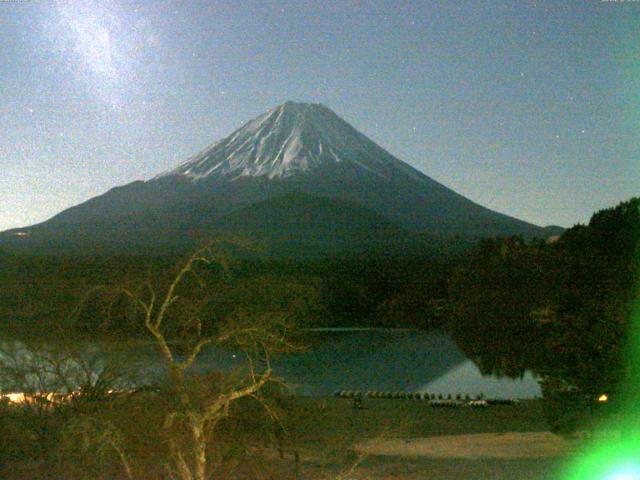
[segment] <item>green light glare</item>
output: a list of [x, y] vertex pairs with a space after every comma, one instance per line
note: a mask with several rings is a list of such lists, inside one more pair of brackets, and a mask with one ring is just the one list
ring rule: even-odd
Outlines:
[[575, 465], [573, 465], [566, 477], [567, 480], [640, 480], [640, 436], [636, 433], [625, 439], [613, 439], [601, 440], [590, 447], [584, 454], [579, 456]]
[[605, 480], [636, 480], [640, 479], [640, 467], [636, 464], [632, 465], [626, 465], [620, 468], [616, 469], [609, 475], [605, 477]]
[[[563, 478], [567, 480], [640, 480], [640, 279], [636, 279], [635, 300], [631, 311], [628, 342], [625, 350], [627, 366], [626, 379], [623, 391], [617, 393], [623, 397], [619, 399], [620, 412], [617, 418], [609, 420], [602, 425], [594, 441], [588, 444], [570, 465], [567, 473]], [[637, 273], [640, 263], [640, 249], [636, 248], [635, 263]]]

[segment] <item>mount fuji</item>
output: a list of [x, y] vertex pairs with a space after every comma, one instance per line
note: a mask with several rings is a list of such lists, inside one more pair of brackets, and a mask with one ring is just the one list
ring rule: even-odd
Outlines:
[[13, 249], [40, 249], [50, 251], [82, 250], [127, 251], [134, 249], [173, 248], [193, 244], [198, 237], [240, 233], [266, 239], [286, 253], [288, 248], [309, 249], [367, 247], [373, 244], [429, 237], [448, 238], [456, 236], [472, 239], [502, 235], [522, 235], [526, 237], [547, 237], [558, 232], [554, 227], [543, 228], [485, 208], [446, 187], [398, 159], [361, 133], [324, 105], [287, 102], [247, 123], [227, 137], [209, 146], [180, 165], [147, 181], [138, 181], [116, 188], [62, 212], [41, 224], [0, 233], [0, 245]]

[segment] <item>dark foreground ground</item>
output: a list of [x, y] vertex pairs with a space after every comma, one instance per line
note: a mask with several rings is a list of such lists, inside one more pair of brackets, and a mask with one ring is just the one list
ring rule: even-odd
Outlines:
[[[560, 447], [556, 456], [554, 450], [556, 443], [555, 438], [549, 434], [554, 443], [543, 456], [530, 455], [520, 442], [517, 453], [510, 451], [509, 442], [503, 442], [503, 451], [494, 450], [471, 459], [463, 449], [453, 455], [449, 458], [435, 458], [415, 453], [411, 446], [429, 441], [431, 437], [488, 433], [496, 433], [498, 438], [510, 438], [514, 432], [544, 432], [548, 430], [539, 400], [525, 401], [515, 405], [493, 406], [485, 408], [432, 408], [425, 402], [406, 400], [369, 399], [364, 401], [364, 409], [355, 409], [348, 399], [333, 399], [316, 400], [301, 398], [296, 400], [297, 406], [306, 413], [307, 422], [299, 422], [293, 433], [298, 436], [302, 461], [303, 478], [382, 479], [501, 479], [510, 480], [529, 479], [536, 480], [560, 478], [559, 471], [566, 462], [567, 453]], [[364, 444], [385, 444], [383, 443], [407, 444], [406, 453], [369, 454], [366, 448], [359, 448]], [[565, 444], [565, 439], [557, 439], [559, 444]]]
[[[352, 480], [378, 479], [509, 480], [560, 480], [559, 471], [567, 460], [569, 441], [545, 433], [548, 429], [539, 400], [525, 401], [518, 404], [475, 408], [433, 408], [427, 402], [399, 399], [364, 399], [363, 409], [354, 409], [351, 400], [334, 398], [317, 399], [295, 397], [286, 399], [279, 406], [281, 412], [288, 412], [283, 424], [285, 432], [278, 438], [261, 435], [259, 426], [251, 426], [240, 435], [233, 429], [216, 438], [217, 445], [224, 445], [226, 454], [233, 460], [218, 470], [211, 478], [222, 479], [327, 480], [331, 479]], [[73, 445], [78, 436], [57, 436], [60, 427], [47, 418], [44, 425], [57, 443], [49, 445], [32, 430], [35, 421], [8, 414], [5, 409], [2, 424], [0, 479], [78, 478], [113, 479], [127, 478], [113, 453], [91, 449], [81, 452]], [[95, 414], [104, 424], [113, 424], [122, 434], [124, 452], [129, 455], [136, 479], [166, 479], [166, 458], [160, 429], [162, 413], [157, 402], [144, 398], [137, 403], [115, 404], [106, 409], [102, 408]], [[470, 455], [465, 442], [469, 439], [495, 439], [493, 448], [484, 453], [482, 440]], [[549, 445], [542, 445], [545, 454], [539, 455], [541, 444], [529, 449], [527, 442], [531, 439], [550, 439]], [[59, 448], [59, 437], [71, 442], [66, 449]], [[51, 454], [41, 455], [40, 448], [51, 449]], [[257, 414], [248, 412], [249, 424]], [[38, 459], [46, 458], [52, 467]]]

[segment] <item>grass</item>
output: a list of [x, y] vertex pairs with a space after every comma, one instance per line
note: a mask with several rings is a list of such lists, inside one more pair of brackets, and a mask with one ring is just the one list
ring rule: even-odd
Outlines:
[[364, 399], [364, 409], [354, 409], [350, 400], [337, 398], [315, 400], [307, 397], [299, 397], [292, 400], [292, 407], [299, 412], [298, 418], [307, 418], [294, 426], [297, 433], [308, 441], [319, 440], [332, 441], [334, 436], [351, 439], [374, 438], [381, 435], [395, 434], [406, 438], [473, 433], [502, 432], [522, 431], [523, 432], [548, 430], [548, 426], [544, 418], [540, 401], [534, 400], [527, 400], [514, 405], [500, 405], [483, 408], [434, 408], [429, 406], [428, 402], [411, 400], [393, 399]]
[[[222, 478], [237, 479], [271, 478], [284, 480], [305, 478], [309, 480], [420, 479], [524, 479], [547, 480], [553, 478], [552, 473], [562, 463], [562, 459], [536, 459], [482, 460], [388, 456], [363, 456], [352, 449], [356, 444], [372, 439], [414, 439], [436, 436], [474, 433], [537, 432], [548, 430], [539, 401], [524, 401], [515, 405], [494, 406], [486, 408], [431, 408], [428, 402], [396, 399], [364, 399], [364, 409], [354, 409], [351, 400], [334, 398], [285, 397], [278, 401], [278, 411], [283, 412], [282, 424], [285, 429], [284, 457], [280, 459], [273, 436], [265, 435], [259, 416], [264, 414], [259, 405], [246, 404], [232, 413], [228, 423], [215, 439], [224, 446], [223, 454], [240, 459], [229, 473], [218, 472]], [[143, 396], [115, 403], [108, 408], [83, 412], [116, 425], [123, 435], [125, 448], [140, 479], [162, 478], [166, 451], [160, 428], [166, 399], [150, 396]], [[6, 442], [12, 434], [24, 442], [14, 444], [16, 451], [4, 460], [13, 460], [0, 469], [0, 478], [43, 478], [43, 471], [50, 475], [52, 471], [45, 463], [31, 463], [25, 449], [33, 440], [27, 433], [37, 419], [24, 418], [21, 428], [19, 415], [12, 420], [5, 416], [2, 424]], [[122, 470], [111, 451], [101, 460], [78, 453], [69, 448], [62, 451], [62, 465], [53, 455], [50, 465], [61, 465], [52, 478], [121, 478]], [[64, 417], [45, 419], [51, 436], [63, 425]], [[299, 455], [300, 461], [296, 470], [295, 453]], [[54, 452], [57, 444], [52, 443], [51, 447]]]
[[[515, 405], [503, 405], [484, 408], [431, 408], [427, 402], [410, 400], [364, 399], [365, 410], [354, 409], [350, 400], [334, 398], [318, 400], [307, 398], [292, 399], [294, 409], [300, 411], [292, 430], [298, 439], [307, 468], [319, 475], [328, 471], [335, 477], [350, 464], [357, 461], [358, 457], [348, 451], [350, 447], [365, 440], [391, 438], [415, 439], [434, 436], [476, 433], [539, 432], [548, 430], [540, 400], [523, 401]], [[355, 479], [484, 479], [550, 479], [564, 459], [522, 459], [496, 460], [440, 459], [370, 456], [363, 460], [349, 477]]]

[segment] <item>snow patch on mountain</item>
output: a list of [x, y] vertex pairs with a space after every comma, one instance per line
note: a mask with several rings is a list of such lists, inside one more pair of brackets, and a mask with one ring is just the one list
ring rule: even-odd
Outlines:
[[311, 171], [327, 163], [351, 162], [372, 173], [384, 177], [389, 174], [390, 163], [404, 170], [404, 174], [421, 174], [397, 159], [356, 130], [329, 109], [319, 104], [287, 102], [249, 122], [226, 138], [211, 145], [179, 166], [156, 177], [183, 176], [195, 181], [206, 178], [223, 177], [234, 179], [242, 177], [266, 177], [270, 179], [282, 178]]

